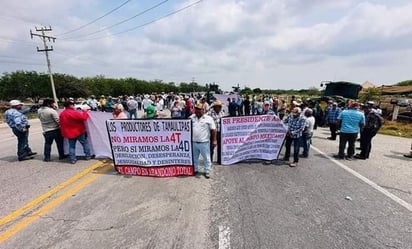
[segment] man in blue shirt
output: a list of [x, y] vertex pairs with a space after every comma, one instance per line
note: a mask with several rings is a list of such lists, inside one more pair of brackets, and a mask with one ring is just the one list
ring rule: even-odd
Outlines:
[[337, 120], [338, 127], [340, 127], [339, 150], [338, 155], [334, 156], [338, 159], [344, 159], [345, 154], [344, 154], [346, 143], [348, 143], [347, 156], [346, 158], [349, 160], [352, 160], [355, 152], [355, 144], [358, 134], [365, 124], [365, 117], [363, 113], [359, 111], [359, 103], [354, 102], [350, 104], [348, 109], [341, 112], [338, 117]]
[[38, 154], [32, 151], [28, 144], [29, 124], [27, 118], [21, 111], [23, 104], [18, 100], [13, 100], [9, 103], [11, 107], [4, 113], [4, 117], [7, 123], [18, 140], [17, 151], [18, 160], [21, 161], [35, 158], [32, 156]]

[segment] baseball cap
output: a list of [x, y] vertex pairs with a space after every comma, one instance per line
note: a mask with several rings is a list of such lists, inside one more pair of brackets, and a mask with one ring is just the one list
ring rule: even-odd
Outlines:
[[23, 105], [20, 100], [12, 100], [9, 102], [10, 106], [14, 106]]

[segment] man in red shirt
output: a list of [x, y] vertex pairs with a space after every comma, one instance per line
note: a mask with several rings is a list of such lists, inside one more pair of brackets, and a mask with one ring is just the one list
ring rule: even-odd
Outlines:
[[85, 122], [89, 117], [88, 111], [87, 113], [88, 108], [84, 107], [81, 113], [75, 110], [74, 102], [68, 101], [64, 103], [65, 109], [61, 112], [59, 117], [60, 121], [61, 130], [63, 137], [67, 138], [69, 143], [69, 158], [71, 163], [75, 164], [77, 160], [75, 153], [76, 142], [79, 141], [82, 145], [86, 160], [90, 160], [91, 158], [90, 148], [87, 140], [87, 136]]

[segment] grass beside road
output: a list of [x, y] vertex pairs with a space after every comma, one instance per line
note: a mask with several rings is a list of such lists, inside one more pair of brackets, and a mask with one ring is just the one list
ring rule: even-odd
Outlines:
[[381, 134], [396, 136], [401, 137], [412, 138], [412, 125], [411, 123], [407, 123], [392, 121], [385, 121], [385, 123], [378, 132]]

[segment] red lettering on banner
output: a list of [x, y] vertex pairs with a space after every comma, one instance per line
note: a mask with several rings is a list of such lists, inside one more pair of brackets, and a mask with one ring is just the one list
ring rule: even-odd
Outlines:
[[121, 143], [121, 138], [117, 136], [113, 136], [111, 137], [112, 143]]
[[223, 144], [231, 144], [238, 143], [238, 138], [236, 137], [232, 138], [227, 138], [223, 140]]
[[284, 134], [261, 134], [260, 137], [260, 139], [267, 139], [280, 138], [284, 138]]
[[126, 136], [124, 137], [123, 138], [123, 143], [155, 143], [159, 141], [159, 137], [157, 136]]
[[126, 175], [147, 176], [166, 177], [179, 176], [183, 175], [190, 176], [194, 174], [193, 167], [183, 166], [176, 166], [158, 167], [148, 168], [132, 166], [116, 166], [116, 170], [121, 174]]
[[223, 124], [230, 124], [231, 122], [231, 120], [229, 119], [223, 119]]
[[249, 138], [248, 136], [246, 141], [255, 140], [259, 138], [259, 134], [252, 134], [254, 135], [250, 135]]
[[273, 116], [269, 115], [264, 115], [260, 116], [256, 116], [238, 117], [234, 117], [233, 119], [233, 123], [237, 124], [238, 123], [255, 123], [259, 122], [270, 121], [271, 120]]
[[181, 133], [172, 133], [172, 135], [168, 136], [160, 136], [160, 142], [167, 142], [180, 143], [181, 137]]

